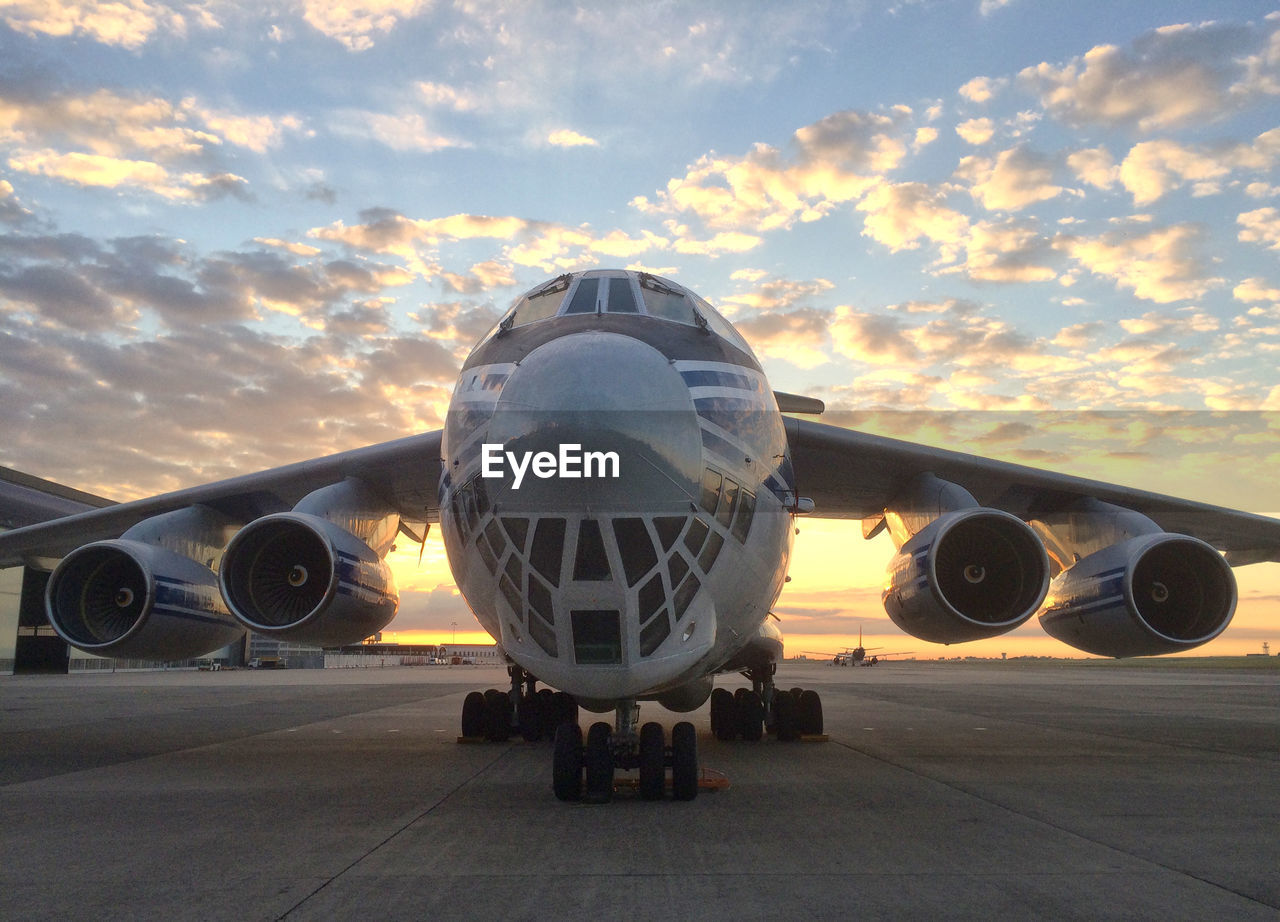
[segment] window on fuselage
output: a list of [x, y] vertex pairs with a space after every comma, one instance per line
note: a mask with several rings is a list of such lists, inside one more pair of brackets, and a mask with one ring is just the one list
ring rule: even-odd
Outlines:
[[520, 299], [513, 311], [512, 326], [520, 326], [552, 317], [559, 311], [570, 286], [570, 277], [566, 275], [558, 278]]
[[566, 315], [573, 314], [592, 313], [596, 312], [598, 299], [600, 278], [581, 278], [568, 307], [565, 311]]
[[653, 276], [642, 274], [640, 278], [640, 287], [647, 314], [686, 324], [696, 324], [696, 318], [692, 304], [683, 292], [665, 284]]
[[572, 578], [576, 581], [609, 581], [612, 576], [599, 522], [593, 519], [584, 519], [580, 524]]
[[611, 313], [639, 313], [632, 289], [630, 279], [626, 277], [614, 277], [609, 280], [609, 286], [607, 304], [607, 311]]

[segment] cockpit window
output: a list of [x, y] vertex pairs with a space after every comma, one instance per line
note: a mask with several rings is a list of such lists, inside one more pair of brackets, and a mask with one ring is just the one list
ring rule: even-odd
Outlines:
[[692, 305], [684, 292], [665, 284], [655, 277], [643, 272], [639, 277], [641, 291], [648, 314], [687, 324], [695, 324], [696, 318]]
[[596, 278], [581, 278], [565, 314], [595, 313], [597, 309], [597, 302], [600, 279]]
[[611, 313], [639, 313], [629, 279], [625, 277], [615, 277], [610, 280], [607, 304], [607, 310]]
[[509, 322], [504, 321], [504, 327], [519, 326], [553, 317], [559, 311], [572, 280], [571, 275], [565, 274], [543, 285], [519, 299], [508, 318]]

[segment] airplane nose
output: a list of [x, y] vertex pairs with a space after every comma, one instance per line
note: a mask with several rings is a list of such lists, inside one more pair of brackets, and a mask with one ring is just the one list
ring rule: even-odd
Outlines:
[[[563, 507], [566, 501], [602, 511], [635, 503], [637, 497], [680, 505], [697, 496], [701, 477], [701, 435], [689, 391], [678, 372], [658, 349], [631, 337], [599, 330], [559, 337], [534, 349], [520, 361], [502, 388], [485, 440], [492, 456], [501, 460], [502, 477], [489, 479], [486, 484], [493, 499], [505, 509]], [[526, 464], [521, 478], [518, 465]]]

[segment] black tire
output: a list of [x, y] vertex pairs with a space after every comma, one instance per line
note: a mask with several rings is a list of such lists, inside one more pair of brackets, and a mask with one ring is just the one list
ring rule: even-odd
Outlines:
[[698, 791], [698, 764], [696, 731], [692, 723], [682, 721], [674, 726], [672, 733], [672, 790], [674, 799], [680, 801], [690, 801], [696, 798]]
[[477, 690], [468, 694], [464, 700], [461, 719], [461, 735], [465, 738], [484, 738], [487, 734], [485, 695]]
[[744, 740], [751, 741], [760, 741], [763, 736], [764, 706], [758, 693], [748, 690], [742, 697], [738, 707], [739, 712], [740, 730]]
[[799, 730], [802, 735], [821, 735], [824, 731], [824, 721], [821, 701], [817, 691], [807, 690], [801, 694], [797, 713]]
[[777, 740], [781, 742], [791, 742], [799, 739], [800, 734], [799, 725], [798, 703], [788, 692], [777, 692], [774, 697], [774, 732]]
[[642, 725], [639, 743], [639, 792], [642, 799], [648, 801], [660, 800], [664, 797], [666, 783], [665, 760], [665, 733], [662, 726], [654, 721]]
[[546, 732], [546, 713], [543, 699], [537, 694], [530, 695], [526, 694], [521, 697], [518, 710], [518, 721], [522, 738], [528, 742], [538, 742]]
[[719, 741], [731, 741], [738, 735], [739, 723], [736, 706], [733, 695], [726, 689], [718, 688], [713, 690], [710, 698], [711, 724], [712, 733]]
[[504, 742], [509, 740], [512, 730], [512, 703], [509, 695], [495, 689], [490, 689], [484, 693], [486, 724], [485, 738], [493, 742]]
[[576, 723], [561, 723], [555, 732], [553, 760], [553, 790], [558, 800], [565, 801], [576, 801], [581, 798], [582, 790], [583, 749], [581, 731]]
[[800, 697], [803, 693], [803, 689], [799, 687], [792, 687], [789, 691], [789, 693], [793, 699], [794, 699], [798, 702]]
[[609, 724], [602, 722], [597, 722], [590, 727], [584, 752], [585, 774], [585, 787], [582, 800], [589, 803], [607, 803], [612, 800], [614, 768], [613, 754], [610, 746], [611, 728]]
[[553, 709], [554, 721], [556, 725], [563, 722], [578, 723], [578, 706], [575, 700], [568, 694], [564, 692], [554, 692], [552, 697], [554, 704]]

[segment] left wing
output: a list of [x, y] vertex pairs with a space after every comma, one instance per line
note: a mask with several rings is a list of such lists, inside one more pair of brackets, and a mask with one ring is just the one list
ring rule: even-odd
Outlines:
[[1280, 560], [1280, 520], [1107, 483], [863, 433], [834, 426], [788, 417], [785, 423], [799, 494], [814, 501], [814, 516], [876, 521], [914, 478], [927, 473], [964, 487], [982, 504], [1027, 519], [1040, 512], [1090, 498], [1140, 512], [1168, 532], [1195, 536], [1225, 553], [1231, 565]]
[[437, 491], [442, 465], [440, 456], [441, 432], [436, 431], [130, 502], [76, 514], [0, 534], [0, 568], [38, 559], [57, 559], [88, 542], [118, 536], [146, 518], [196, 505], [206, 506], [242, 522], [289, 509], [314, 490], [354, 476], [372, 487], [406, 522], [438, 522]]

